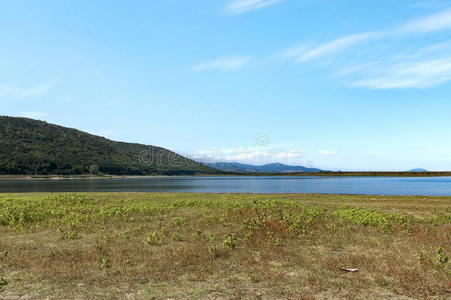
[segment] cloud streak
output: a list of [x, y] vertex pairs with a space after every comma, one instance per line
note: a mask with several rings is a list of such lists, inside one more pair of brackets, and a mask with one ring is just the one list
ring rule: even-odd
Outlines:
[[435, 9], [442, 8], [450, 5], [447, 2], [447, 0], [426, 0], [428, 1], [422, 0], [424, 1], [416, 2], [409, 6], [413, 8], [430, 9]]
[[250, 163], [259, 165], [268, 163], [279, 162], [296, 165], [302, 164], [306, 153], [300, 149], [289, 149], [266, 147], [237, 147], [235, 148], [224, 148], [226, 149], [216, 148], [196, 151], [196, 152], [189, 156], [200, 161], [209, 163], [212, 162], [233, 162]]
[[[431, 34], [451, 29], [451, 9], [446, 9], [425, 17], [417, 18], [384, 31], [365, 32], [346, 36], [313, 46], [304, 45], [293, 47], [282, 52], [280, 56], [298, 63], [303, 63], [320, 60], [324, 63], [324, 58], [349, 50], [345, 66], [337, 67], [340, 69], [331, 72], [348, 80], [347, 86], [374, 89], [389, 89], [426, 88], [435, 86], [451, 80], [451, 44], [447, 39], [432, 45], [424, 45], [418, 51], [418, 44], [413, 48], [408, 49], [410, 44], [404, 42], [406, 38], [427, 34]], [[361, 43], [379, 41], [385, 42], [370, 48], [355, 48]], [[340, 63], [340, 59], [336, 61], [329, 60], [327, 64], [321, 65], [336, 68], [336, 62]], [[353, 57], [353, 53], [359, 54]]]
[[224, 10], [227, 14], [236, 15], [255, 10], [263, 8], [280, 2], [284, 0], [234, 0], [229, 5], [228, 4]]
[[304, 157], [305, 156], [305, 152], [303, 150], [299, 149], [294, 149], [289, 151], [283, 152], [276, 152], [274, 156], [279, 159], [284, 161], [289, 160], [296, 160]]
[[198, 72], [210, 70], [223, 71], [234, 71], [243, 67], [250, 62], [250, 57], [238, 56], [236, 57], [223, 57], [210, 61], [202, 62], [192, 67], [192, 70]]
[[402, 25], [395, 29], [395, 33], [396, 32], [407, 34], [417, 34], [434, 32], [438, 31], [451, 29], [451, 8], [426, 17], [416, 19], [412, 21], [406, 23]]
[[451, 29], [451, 9], [448, 9], [429, 16], [420, 18], [407, 22], [387, 31], [381, 31], [365, 32], [346, 36], [309, 48], [302, 46], [294, 47], [284, 51], [282, 55], [287, 58], [295, 58], [298, 63], [300, 63], [334, 54], [342, 51], [356, 44], [368, 40], [389, 37], [394, 37], [400, 34], [406, 35], [427, 33]]
[[355, 87], [363, 87], [371, 89], [388, 89], [411, 88], [425, 88], [434, 86], [447, 81], [451, 80], [451, 57], [446, 57], [444, 58], [420, 61], [408, 61], [391, 64], [386, 64], [382, 63], [365, 71], [370, 74], [365, 76], [366, 78], [353, 82], [351, 85]]
[[46, 94], [54, 87], [58, 80], [50, 80], [42, 83], [33, 87], [29, 87], [25, 88], [23, 87], [19, 87], [15, 85], [0, 85], [0, 98], [2, 97], [7, 98], [5, 97], [14, 98], [29, 98], [41, 96]]
[[380, 36], [381, 36], [381, 33], [371, 32], [356, 34], [343, 37], [323, 44], [317, 46], [306, 51], [298, 56], [296, 60], [299, 63], [319, 58], [333, 54], [341, 51], [357, 43]]
[[318, 152], [318, 154], [323, 155], [332, 155], [336, 154], [336, 152], [328, 150], [322, 150]]

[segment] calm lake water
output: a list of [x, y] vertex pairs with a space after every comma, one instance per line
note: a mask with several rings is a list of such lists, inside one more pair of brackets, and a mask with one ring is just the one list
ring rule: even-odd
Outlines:
[[333, 177], [311, 176], [287, 176], [265, 177], [253, 177], [166, 177], [144, 178], [94, 179], [75, 179], [53, 180], [49, 179], [29, 180], [0, 180], [0, 193], [27, 192], [185, 192], [208, 193], [328, 193], [351, 194], [417, 195], [444, 195], [451, 196], [451, 177]]

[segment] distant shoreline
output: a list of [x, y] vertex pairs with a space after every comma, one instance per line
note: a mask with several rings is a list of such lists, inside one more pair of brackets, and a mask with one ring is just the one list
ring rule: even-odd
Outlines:
[[309, 173], [236, 173], [232, 172], [225, 174], [226, 173], [210, 174], [176, 175], [106, 175], [108, 174], [100, 175], [56, 175], [58, 174], [50, 175], [0, 175], [0, 180], [33, 180], [48, 179], [55, 180], [78, 179], [108, 179], [131, 178], [147, 178], [170, 177], [218, 177], [241, 176], [329, 176], [338, 177], [342, 176], [347, 177], [353, 176], [358, 177], [444, 177], [451, 176], [451, 171], [441, 171], [437, 172], [331, 172]]

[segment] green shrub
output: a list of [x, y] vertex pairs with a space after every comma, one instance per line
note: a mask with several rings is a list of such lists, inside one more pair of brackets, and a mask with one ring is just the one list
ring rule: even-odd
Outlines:
[[238, 241], [238, 239], [235, 234], [231, 233], [233, 234], [228, 234], [225, 238], [223, 242], [226, 247], [233, 249], [235, 249], [237, 245]]
[[97, 262], [97, 266], [101, 269], [105, 271], [107, 271], [112, 267], [111, 260], [108, 258], [103, 258]]
[[435, 257], [434, 261], [436, 266], [440, 268], [444, 268], [448, 262], [449, 260], [449, 258], [447, 254], [443, 248], [442, 247], [438, 247], [440, 248], [437, 248], [435, 253]]
[[351, 207], [341, 208], [336, 210], [332, 212], [332, 215], [338, 217], [343, 220], [357, 224], [368, 226], [368, 225], [377, 227], [383, 229], [389, 229], [391, 225], [390, 224], [390, 219], [388, 215], [383, 213], [378, 212], [374, 210], [363, 209]]
[[160, 244], [162, 239], [161, 234], [160, 232], [156, 231], [155, 231], [148, 234], [146, 240], [147, 244], [152, 246]]

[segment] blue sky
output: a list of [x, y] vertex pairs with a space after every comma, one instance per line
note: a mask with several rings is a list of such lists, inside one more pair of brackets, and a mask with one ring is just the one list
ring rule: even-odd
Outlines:
[[0, 0], [0, 114], [36, 118], [86, 131], [116, 140], [159, 145], [193, 157], [255, 163], [279, 162], [342, 170], [404, 170], [416, 167], [438, 170], [451, 170], [451, 1], [405, 0], [392, 1], [326, 0], [157, 0], [150, 1], [87, 0]]

